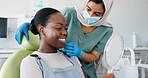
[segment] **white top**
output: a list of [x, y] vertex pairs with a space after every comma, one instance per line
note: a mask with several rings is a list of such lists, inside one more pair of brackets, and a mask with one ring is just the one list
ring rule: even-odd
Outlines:
[[[62, 52], [52, 53], [43, 53], [36, 51], [32, 53], [35, 54], [36, 54], [45, 61], [46, 64], [51, 68], [64, 68], [72, 65], [73, 64], [69, 61], [67, 59]], [[36, 61], [36, 58], [29, 55], [27, 57], [23, 59], [21, 64], [20, 73], [21, 78], [42, 78], [42, 73], [39, 67], [39, 66]], [[77, 60], [79, 59], [76, 57], [72, 57]], [[80, 62], [78, 61], [80, 65], [81, 66]]]

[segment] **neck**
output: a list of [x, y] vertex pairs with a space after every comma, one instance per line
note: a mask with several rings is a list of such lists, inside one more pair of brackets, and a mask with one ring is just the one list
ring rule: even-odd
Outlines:
[[42, 44], [41, 42], [38, 50], [38, 51], [44, 53], [57, 53], [57, 51], [58, 49], [54, 47], [50, 46], [47, 44], [45, 42], [45, 45], [43, 41]]
[[83, 25], [82, 26], [82, 30], [84, 34], [88, 34], [94, 31], [96, 28], [95, 26], [87, 27]]
[[57, 49], [56, 51], [49, 51], [41, 49], [38, 49], [38, 52], [47, 53], [57, 53]]

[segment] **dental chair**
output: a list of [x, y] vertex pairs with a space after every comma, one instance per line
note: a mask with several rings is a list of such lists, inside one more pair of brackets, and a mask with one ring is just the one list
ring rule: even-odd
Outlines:
[[39, 42], [39, 36], [37, 35], [32, 34], [31, 31], [28, 31], [30, 39], [28, 40], [30, 41], [26, 40], [25, 36], [23, 36], [22, 41], [22, 45], [21, 43], [22, 49], [19, 50], [15, 52], [11, 55], [10, 55], [3, 65], [0, 72], [0, 78], [20, 78], [20, 66], [22, 59], [26, 57], [26, 56], [30, 54], [34, 51], [38, 49], [39, 45], [40, 40]]

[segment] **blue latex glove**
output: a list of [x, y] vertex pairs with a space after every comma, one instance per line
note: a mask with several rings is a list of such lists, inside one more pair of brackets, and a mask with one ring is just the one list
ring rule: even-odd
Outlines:
[[27, 23], [23, 23], [16, 31], [15, 34], [15, 38], [19, 45], [22, 43], [22, 36], [25, 35], [27, 40], [29, 40], [28, 29], [29, 31], [30, 23], [26, 22]]
[[75, 42], [68, 42], [70, 43], [65, 43], [64, 50], [65, 51], [67, 55], [72, 56], [76, 56], [80, 58], [81, 58], [84, 52], [79, 48]]

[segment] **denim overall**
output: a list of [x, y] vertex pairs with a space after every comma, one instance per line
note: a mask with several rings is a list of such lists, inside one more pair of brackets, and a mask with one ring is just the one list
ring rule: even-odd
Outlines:
[[69, 66], [65, 68], [49, 68], [47, 64], [37, 55], [34, 57], [36, 57], [36, 61], [40, 68], [41, 69], [43, 78], [85, 78], [82, 70], [80, 65], [77, 61], [72, 58], [69, 58], [69, 57], [65, 55], [66, 57], [73, 65]]

